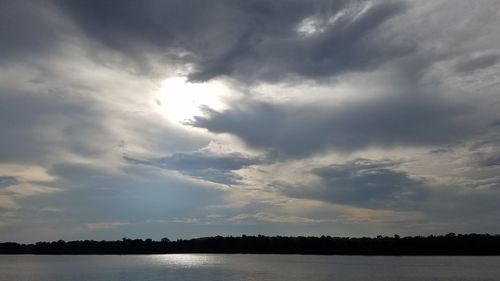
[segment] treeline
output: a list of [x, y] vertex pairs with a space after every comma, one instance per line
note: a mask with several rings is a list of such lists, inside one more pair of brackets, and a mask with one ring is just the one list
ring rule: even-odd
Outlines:
[[94, 241], [90, 240], [78, 241], [72, 241], [38, 242], [34, 244], [0, 243], [0, 254], [75, 254], [79, 255], [94, 254], [156, 254], [179, 253], [241, 253], [264, 254], [308, 254], [331, 255], [500, 255], [500, 235], [480, 234], [451, 234], [437, 236], [433, 235], [429, 236], [400, 237], [396, 235], [390, 237], [384, 236], [356, 238], [322, 236], [318, 237], [253, 236], [227, 237], [218, 236], [192, 239], [187, 240], [181, 239], [174, 241], [164, 238], [159, 241], [126, 238], [116, 241]]

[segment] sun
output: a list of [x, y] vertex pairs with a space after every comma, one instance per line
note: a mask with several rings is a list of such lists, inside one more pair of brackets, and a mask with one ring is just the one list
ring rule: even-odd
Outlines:
[[187, 77], [182, 76], [167, 78], [162, 82], [159, 97], [159, 101], [162, 113], [166, 118], [177, 123], [181, 124], [186, 121], [190, 120], [194, 117], [204, 115], [201, 109], [205, 106], [219, 111], [224, 109], [223, 97], [228, 95], [228, 87], [221, 82], [213, 81], [198, 83], [192, 83], [188, 81]]

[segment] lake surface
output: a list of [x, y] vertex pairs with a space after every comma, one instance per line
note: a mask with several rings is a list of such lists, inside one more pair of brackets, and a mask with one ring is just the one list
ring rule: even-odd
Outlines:
[[413, 257], [319, 256], [281, 255], [170, 254], [166, 255], [89, 256], [42, 256], [20, 255], [0, 255], [0, 281], [140, 281], [179, 280], [228, 281], [232, 280], [287, 281], [316, 281], [320, 280], [331, 281], [469, 281], [500, 280], [500, 257]]

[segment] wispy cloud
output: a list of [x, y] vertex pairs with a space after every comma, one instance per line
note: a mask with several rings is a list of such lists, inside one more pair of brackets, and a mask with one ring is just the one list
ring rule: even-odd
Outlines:
[[93, 231], [96, 230], [98, 231], [101, 230], [111, 229], [123, 226], [129, 224], [125, 222], [97, 222], [95, 223], [88, 223], [84, 225], [86, 229]]

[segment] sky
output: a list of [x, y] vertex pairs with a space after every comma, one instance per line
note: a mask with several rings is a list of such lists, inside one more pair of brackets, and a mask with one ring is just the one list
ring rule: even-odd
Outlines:
[[500, 2], [496, 0], [371, 1], [227, 0], [202, 1], [188, 0], [48, 0], [42, 1], [0, 0], [0, 241], [29, 242], [47, 240], [146, 238], [187, 238], [218, 235], [328, 235], [335, 236], [420, 235], [455, 233], [500, 233]]

